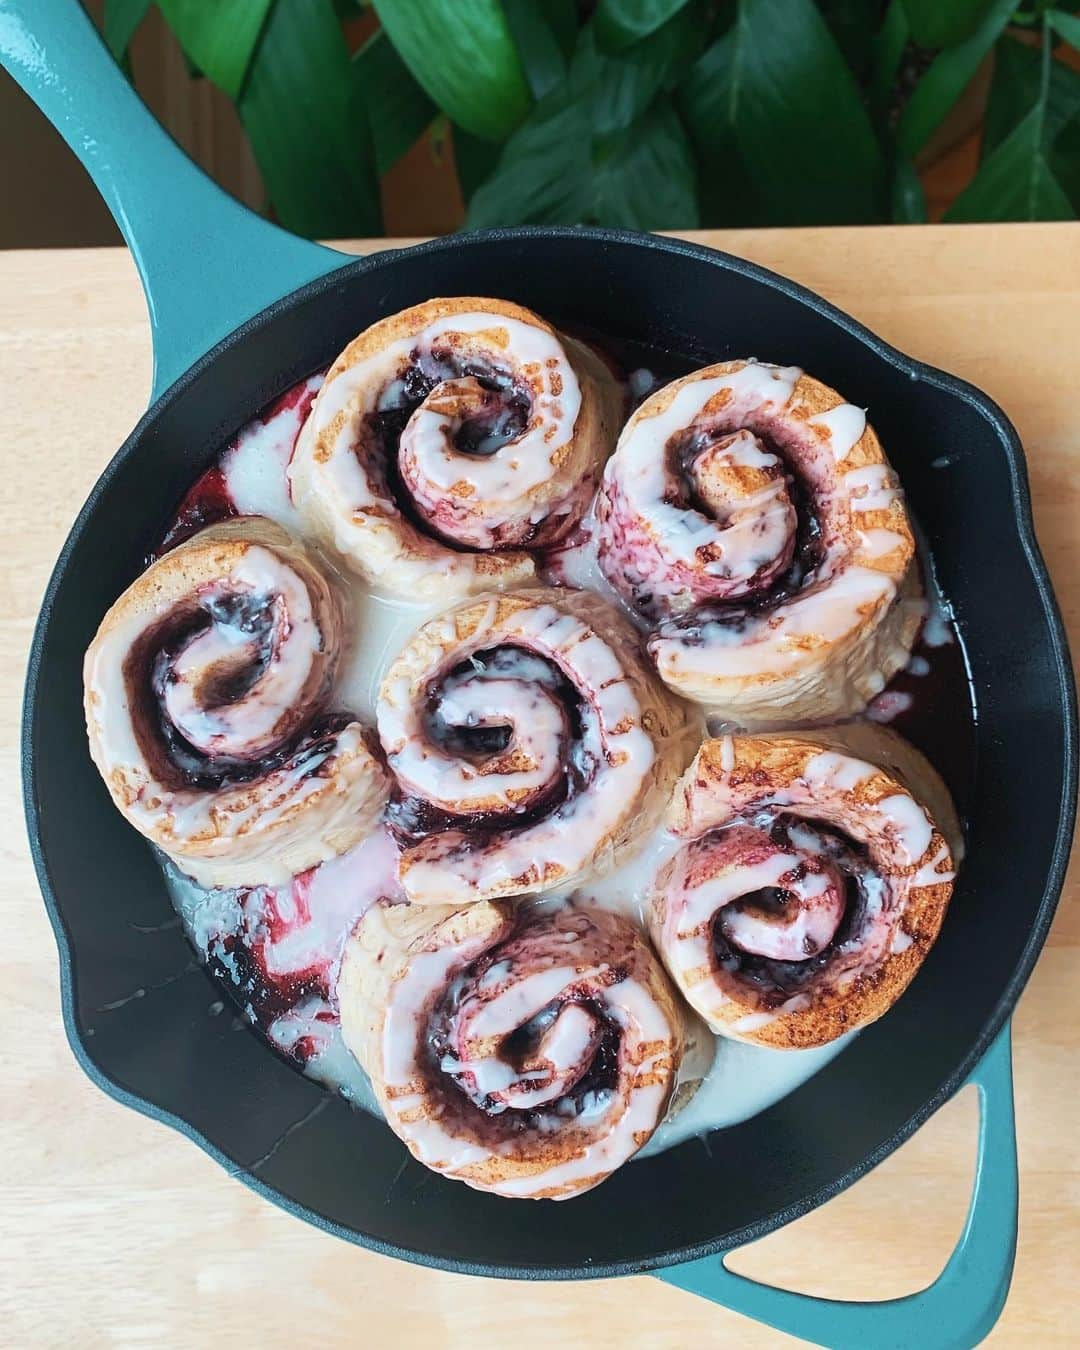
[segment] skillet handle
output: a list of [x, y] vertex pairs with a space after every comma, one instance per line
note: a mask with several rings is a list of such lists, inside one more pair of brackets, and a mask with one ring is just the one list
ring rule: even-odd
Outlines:
[[246, 319], [302, 285], [353, 260], [333, 250], [302, 240], [259, 218], [217, 187], [183, 152], [156, 121], [120, 71], [78, 0], [0, 0], [0, 62], [51, 120], [88, 171], [113, 214], [132, 253], [144, 287], [153, 334], [155, 399], [204, 353]]
[[1017, 1240], [1018, 1184], [1009, 1023], [1005, 1025], [968, 1080], [979, 1088], [980, 1124], [974, 1189], [963, 1233], [942, 1274], [925, 1290], [900, 1298], [876, 1302], [838, 1302], [780, 1290], [732, 1273], [723, 1264], [724, 1254], [696, 1260], [658, 1272], [663, 1280], [802, 1339], [833, 1350], [899, 1350], [917, 1346], [924, 1350], [969, 1350], [990, 1332], [1004, 1306], [1012, 1276]]

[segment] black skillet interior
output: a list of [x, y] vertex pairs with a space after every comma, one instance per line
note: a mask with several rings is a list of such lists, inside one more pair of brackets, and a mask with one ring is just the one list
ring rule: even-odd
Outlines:
[[[479, 1273], [548, 1277], [627, 1273], [737, 1245], [819, 1204], [892, 1150], [961, 1082], [1013, 1006], [1046, 934], [1067, 854], [1075, 768], [1072, 697], [1067, 653], [1046, 575], [1032, 540], [1022, 459], [1013, 431], [998, 409], [970, 387], [907, 360], [808, 293], [735, 259], [672, 241], [613, 233], [533, 230], [458, 237], [342, 269], [264, 312], [211, 353], [148, 413], [102, 478], [67, 543], [43, 610], [28, 682], [25, 755], [29, 817], [41, 881], [60, 941], [68, 1035], [84, 1067], [111, 1094], [187, 1132], [235, 1173], [314, 1223], [393, 1254]], [[743, 1125], [622, 1169], [602, 1187], [569, 1203], [514, 1204], [442, 1179], [412, 1161], [388, 1129], [300, 1076], [218, 1005], [219, 991], [191, 956], [150, 851], [113, 808], [87, 754], [81, 712], [81, 657], [104, 611], [139, 571], [181, 494], [231, 433], [272, 396], [333, 357], [349, 338], [378, 317], [438, 294], [491, 294], [518, 300], [542, 313], [705, 362], [746, 355], [803, 366], [868, 408], [926, 533], [966, 643], [978, 706], [977, 769], [969, 806], [968, 854], [944, 933], [911, 990], [895, 1009], [795, 1094]]]

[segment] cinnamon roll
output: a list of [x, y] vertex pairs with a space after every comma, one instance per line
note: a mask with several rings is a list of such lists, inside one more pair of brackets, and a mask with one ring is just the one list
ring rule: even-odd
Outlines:
[[938, 934], [950, 896], [960, 844], [956, 817], [944, 785], [924, 758], [888, 730], [864, 725], [831, 729], [819, 735], [725, 736], [705, 742], [676, 791], [667, 823], [680, 846], [660, 869], [649, 890], [648, 911], [651, 935], [671, 975], [694, 1009], [721, 1035], [776, 1048], [816, 1047], [882, 1016], [912, 980]]
[[630, 922], [608, 911], [572, 906], [518, 908], [503, 900], [454, 908], [376, 905], [364, 915], [346, 946], [338, 987], [343, 1036], [371, 1081], [388, 1123], [421, 1163], [478, 1189], [516, 1198], [569, 1198], [597, 1185], [645, 1144], [664, 1117], [673, 1095], [684, 1047], [683, 1021], [676, 996], [656, 958]]
[[309, 529], [371, 585], [410, 599], [454, 598], [531, 579], [535, 572], [533, 551], [561, 540], [576, 524], [595, 492], [604, 460], [611, 452], [621, 410], [622, 393], [602, 361], [585, 346], [558, 332], [532, 311], [496, 298], [434, 299], [377, 322], [349, 344], [331, 368], [299, 440], [290, 470], [292, 495]]
[[478, 598], [424, 624], [386, 672], [377, 701], [377, 728], [399, 788], [389, 816], [404, 845], [399, 874], [411, 902], [460, 904], [503, 896], [541, 892], [610, 870], [658, 819], [672, 787], [697, 744], [698, 720], [654, 678], [638, 646], [636, 635], [614, 609], [592, 594], [537, 588]]
[[131, 824], [204, 886], [232, 886], [279, 882], [356, 844], [376, 822], [388, 797], [388, 779], [370, 732], [346, 715], [326, 711], [342, 643], [343, 606], [337, 589], [306, 549], [278, 525], [259, 517], [240, 517], [202, 531], [160, 558], [128, 588], [106, 615], [84, 659], [84, 703], [91, 754], [118, 808]]
[[826, 721], [859, 712], [906, 662], [920, 624], [913, 537], [897, 480], [863, 411], [796, 368], [736, 360], [697, 371], [653, 393], [630, 418], [607, 465], [597, 504], [600, 566], [610, 583], [654, 627], [647, 645], [662, 679], [684, 696], [712, 706], [723, 718], [745, 728], [768, 728], [805, 720]]

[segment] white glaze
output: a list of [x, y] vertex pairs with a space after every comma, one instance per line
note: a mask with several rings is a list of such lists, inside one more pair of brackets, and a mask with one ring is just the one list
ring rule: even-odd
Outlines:
[[[649, 1156], [695, 1135], [729, 1126], [756, 1114], [788, 1094], [842, 1051], [850, 1035], [818, 1050], [781, 1052], [719, 1039], [712, 1068], [688, 1107], [660, 1126], [640, 1156]], [[413, 630], [446, 601], [420, 606], [384, 599], [355, 584], [350, 589], [351, 614], [347, 623], [358, 635], [340, 673], [339, 701], [359, 715], [372, 716], [378, 687], [386, 668]], [[243, 511], [265, 515], [295, 529], [297, 519], [284, 477], [295, 431], [281, 422], [278, 426], [255, 423], [223, 460], [231, 492]], [[343, 1045], [338, 1026], [317, 1019], [327, 1006], [317, 1000], [296, 1009], [272, 1029], [272, 1038], [285, 1049], [300, 1036], [325, 1037], [305, 1070], [371, 1112], [377, 1111], [367, 1080]], [[639, 852], [587, 890], [596, 903], [642, 921], [642, 902], [649, 880], [678, 847], [680, 842], [661, 828], [643, 841]], [[196, 947], [204, 953], [215, 936], [241, 930], [245, 916], [233, 892], [205, 891], [167, 865], [170, 890]], [[285, 937], [278, 954], [284, 962], [325, 949], [332, 936], [338, 953], [349, 926], [349, 907], [328, 884], [335, 868], [344, 874], [365, 854], [364, 846], [316, 873], [311, 891], [317, 898], [324, 887], [335, 892], [326, 905], [315, 903], [311, 918], [323, 930], [318, 938]], [[595, 538], [586, 541], [555, 556], [552, 579], [612, 594], [595, 563]], [[923, 636], [952, 638], [948, 614], [939, 598]], [[949, 878], [952, 873], [936, 871], [947, 851], [926, 862], [913, 879], [915, 886]], [[748, 1014], [739, 1025], [746, 1032], [774, 1014]], [[847, 420], [848, 437], [856, 424], [853, 411], [833, 421]], [[846, 438], [831, 428], [834, 454]], [[870, 553], [886, 542], [871, 532]]]
[[630, 622], [644, 629], [645, 625], [640, 615], [630, 609], [602, 571], [598, 557], [598, 525], [595, 514], [595, 508], [591, 508], [571, 537], [563, 546], [546, 551], [542, 558], [541, 576], [547, 584], [591, 591], [599, 595], [622, 612]]
[[871, 777], [875, 771], [874, 766], [851, 756], [826, 750], [814, 756], [806, 765], [803, 771], [803, 779], [813, 788], [821, 787], [846, 792], [851, 791]]
[[684, 891], [686, 899], [678, 919], [673, 948], [675, 965], [684, 974], [709, 964], [712, 941], [710, 923], [714, 914], [741, 897], [761, 889], [783, 886], [799, 898], [800, 904], [792, 920], [784, 925], [765, 923], [749, 912], [735, 912], [724, 921], [724, 934], [741, 950], [777, 960], [802, 960], [808, 955], [803, 943], [809, 940], [817, 952], [831, 941], [844, 911], [843, 893], [828, 872], [811, 873], [801, 881], [784, 881], [800, 865], [800, 855], [778, 851], [757, 865], [729, 865], [696, 885], [690, 885], [676, 872], [672, 877], [672, 886]]
[[[446, 479], [447, 487], [462, 481], [488, 502], [534, 488], [549, 472], [556, 451], [569, 440], [580, 408], [581, 394], [578, 379], [557, 336], [545, 330], [498, 314], [457, 314], [435, 321], [417, 335], [392, 342], [376, 354], [335, 376], [316, 402], [313, 430], [324, 430], [346, 408], [352, 416], [375, 409], [375, 399], [407, 363], [413, 349], [429, 350], [451, 334], [469, 335], [479, 349], [494, 352], [501, 363], [524, 374], [537, 392], [533, 420], [525, 433], [487, 457], [461, 456], [447, 442], [445, 419], [431, 414], [423, 403], [412, 416], [403, 437], [425, 474]], [[333, 473], [338, 486], [347, 486], [353, 506], [358, 510], [376, 501], [364, 476], [353, 471], [351, 431], [348, 423], [334, 440]], [[379, 407], [394, 406], [384, 398]]]
[[[786, 405], [802, 371], [751, 362], [729, 374], [685, 383], [660, 412], [648, 402], [631, 417], [605, 470], [603, 491], [611, 497], [611, 511], [633, 518], [656, 558], [648, 570], [651, 591], [675, 608], [685, 608], [694, 598], [688, 571], [700, 567], [713, 579], [707, 593], [737, 598], [766, 567], [787, 566], [796, 524], [781, 461], [769, 452], [752, 432], [738, 426], [725, 436], [735, 409], [774, 413]], [[674, 437], [692, 430], [700, 432], [703, 444], [687, 468], [700, 496], [708, 503], [710, 514], [672, 501], [677, 475], [660, 450]], [[615, 550], [605, 569], [617, 586], [621, 565], [621, 550]]]
[[[841, 718], [861, 712], [908, 655], [915, 626], [906, 593], [912, 546], [895, 475], [886, 463], [857, 463], [880, 454], [862, 410], [846, 403], [813, 412], [835, 396], [796, 370], [749, 362], [697, 372], [652, 395], [631, 417], [605, 470], [597, 505], [599, 566], [626, 602], [655, 624], [647, 644], [663, 680], [678, 692], [710, 707], [730, 723], [758, 729]], [[812, 500], [817, 542], [808, 552], [799, 551], [796, 481]], [[780, 459], [765, 447], [779, 445]]]
[[[258, 597], [280, 597], [284, 615], [278, 615], [277, 632], [289, 625], [289, 610], [296, 608], [296, 629], [253, 691], [250, 710], [245, 699], [232, 704], [216, 721], [208, 714], [198, 717], [191, 684], [197, 686], [204, 662], [199, 653], [208, 654], [211, 661], [227, 649], [239, 654], [245, 643], [242, 635], [215, 638], [216, 627], [190, 644], [179, 655], [178, 664], [188, 686], [186, 690], [169, 689], [166, 694], [194, 743], [219, 737], [223, 752], [245, 756], [245, 737], [256, 739], [256, 757], [265, 750], [267, 733], [288, 706], [279, 696], [293, 697], [304, 682], [320, 641], [306, 589], [287, 565], [267, 549], [253, 545], [235, 562], [221, 582]], [[151, 612], [134, 603], [114, 609], [110, 624], [102, 629], [88, 653], [84, 673], [88, 700], [98, 711], [97, 741], [103, 762], [99, 766], [107, 780], [122, 774], [132, 787], [132, 812], [146, 833], [163, 814], [168, 815], [172, 794], [165, 789], [154, 791], [137, 738], [126, 685], [125, 658], [144, 631], [169, 614], [183, 585], [182, 576], [168, 597], [159, 601]], [[197, 794], [191, 809], [211, 810], [205, 794]], [[194, 648], [194, 655], [185, 668], [184, 653]], [[176, 794], [182, 805], [194, 794]], [[155, 566], [169, 566], [166, 558]]]
[[[459, 355], [479, 358], [529, 392], [531, 408], [526, 428], [487, 455], [463, 453], [453, 439], [468, 414], [483, 404], [486, 392], [470, 377], [441, 381], [412, 413], [401, 435], [398, 459], [403, 482], [416, 508], [437, 532], [477, 550], [528, 536], [530, 526], [584, 507], [580, 494], [589, 488], [581, 465], [564, 466], [582, 405], [582, 389], [560, 337], [544, 328], [491, 312], [444, 315], [414, 334], [399, 337], [351, 365], [332, 368], [317, 398], [289, 468], [291, 489], [307, 528], [368, 582], [400, 597], [448, 600], [493, 585], [493, 557], [453, 550], [410, 524], [370, 466], [365, 426], [369, 414], [398, 407], [404, 400], [403, 375], [417, 352], [422, 364], [440, 344], [453, 346]], [[534, 571], [529, 555], [511, 550], [498, 556], [505, 582], [522, 581]]]
[[353, 849], [320, 865], [311, 875], [303, 894], [303, 908], [296, 907], [289, 889], [278, 890], [277, 909], [282, 918], [293, 922], [277, 940], [267, 942], [263, 950], [269, 972], [274, 976], [329, 965], [331, 988], [336, 981], [337, 968], [345, 938], [368, 907], [382, 896], [397, 895], [396, 873], [397, 851], [386, 827], [380, 827]]
[[843, 476], [843, 481], [850, 495], [851, 509], [857, 513], [888, 510], [900, 495], [897, 479], [890, 467], [885, 464], [872, 464], [847, 471]]
[[[707, 1078], [685, 1107], [660, 1127], [637, 1157], [649, 1157], [700, 1135], [704, 1148], [709, 1149], [711, 1132], [731, 1127], [764, 1111], [794, 1091], [843, 1052], [858, 1033], [853, 1031], [820, 1048], [779, 1051], [717, 1037], [715, 1058]], [[770, 1014], [751, 1014], [752, 1018], [759, 1019]]]
[[205, 754], [256, 760], [276, 746], [282, 711], [295, 706], [310, 678], [312, 662], [321, 650], [321, 639], [308, 591], [301, 579], [265, 548], [249, 548], [241, 561], [230, 573], [228, 591], [251, 594], [266, 603], [270, 611], [268, 643], [270, 650], [265, 666], [241, 699], [208, 709], [198, 696], [206, 674], [222, 666], [248, 666], [256, 662], [256, 640], [233, 623], [216, 622], [187, 643], [171, 662], [172, 679], [165, 685], [164, 707], [177, 731]]
[[630, 804], [642, 799], [658, 752], [641, 722], [642, 712], [632, 683], [616, 650], [575, 615], [540, 601], [501, 619], [496, 600], [492, 600], [466, 643], [459, 642], [453, 616], [434, 618], [426, 629], [428, 652], [423, 670], [406, 661], [392, 667], [382, 685], [377, 710], [379, 733], [391, 767], [407, 791], [446, 810], [495, 810], [505, 814], [510, 826], [519, 802], [526, 805], [536, 786], [550, 781], [558, 766], [560, 713], [536, 684], [479, 680], [471, 698], [472, 714], [512, 727], [510, 750], [524, 756], [525, 769], [478, 774], [473, 763], [431, 742], [425, 723], [428, 692], [450, 656], [463, 663], [472, 652], [514, 645], [554, 661], [582, 693], [581, 748], [594, 765], [589, 784], [536, 823], [495, 835], [469, 851], [457, 849], [451, 836], [412, 849], [403, 863], [403, 879], [409, 898], [424, 903], [466, 903], [477, 898], [549, 889], [585, 870], [604, 842], [614, 838]]
[[894, 832], [897, 842], [906, 854], [909, 863], [919, 862], [929, 847], [933, 833], [933, 829], [924, 809], [909, 794], [896, 794], [877, 801], [877, 809], [885, 817], [887, 824]]
[[[534, 1137], [477, 1140], [429, 1091], [430, 1074], [417, 1033], [434, 1001], [489, 944], [487, 932], [449, 946], [413, 953], [391, 979], [370, 1067], [380, 1086], [380, 1099], [414, 1155], [429, 1166], [505, 1196], [552, 1194], [559, 1198], [596, 1183], [635, 1153], [660, 1122], [672, 1084], [672, 1054], [681, 1034], [641, 973], [643, 953], [632, 954], [622, 927], [606, 920], [601, 927], [578, 909], [546, 906], [524, 924], [539, 923], [517, 951], [518, 967], [506, 959], [502, 986], [488, 979], [478, 988], [466, 985], [455, 1008], [450, 1036], [454, 1054], [444, 1065], [469, 1094], [495, 1090], [498, 1105], [538, 1111]], [[590, 1005], [564, 1007], [534, 1053], [531, 1073], [514, 1073], [497, 1055], [503, 1038], [528, 1023], [567, 990], [588, 989]], [[564, 1094], [587, 1067], [599, 1028], [594, 1004], [621, 1027], [615, 1087], [583, 1096], [579, 1108]], [[627, 953], [627, 971], [615, 984], [607, 982], [607, 958]], [[368, 948], [355, 945], [346, 961], [350, 981], [359, 973], [355, 963], [371, 959]], [[495, 1176], [462, 1172], [490, 1159], [500, 1160]], [[565, 948], [570, 958], [566, 966], [550, 963]], [[520, 928], [508, 940], [508, 951], [525, 930]], [[355, 1034], [346, 1020], [346, 1039]], [[353, 1046], [364, 1054], [362, 1039]]]
[[835, 644], [866, 623], [866, 615], [886, 609], [896, 597], [896, 586], [889, 576], [870, 568], [853, 565], [826, 581], [810, 586], [791, 601], [764, 615], [749, 618], [739, 630], [711, 621], [701, 625], [703, 640], [700, 646], [688, 644], [682, 637], [661, 628], [648, 644], [662, 676], [675, 687], [686, 674], [703, 681], [715, 678], [764, 678], [792, 672], [806, 664], [808, 651]]
[[[321, 712], [326, 683], [334, 673], [340, 637], [340, 613], [328, 582], [294, 541], [264, 520], [238, 518], [163, 555], [122, 595], [103, 620], [84, 661], [84, 703], [91, 754], [119, 809], [134, 826], [206, 885], [276, 884], [356, 843], [380, 816], [390, 787], [384, 769], [372, 753], [364, 727], [354, 722], [292, 746], [288, 758], [245, 781], [237, 776], [216, 785], [177, 780], [159, 768], [165, 751], [132, 690], [131, 679], [149, 681], [161, 629], [201, 610], [208, 628], [190, 632], [166, 660], [162, 709], [180, 733], [209, 756], [255, 762], [289, 744]], [[242, 693], [219, 708], [207, 680], [228, 680], [251, 676]], [[134, 677], [129, 668], [132, 650], [144, 651]]]
[[[914, 891], [951, 879], [947, 844], [933, 851], [934, 830], [923, 807], [878, 768], [851, 755], [830, 750], [811, 753], [798, 769], [781, 759], [775, 780], [763, 785], [741, 765], [724, 740], [717, 774], [715, 753], [690, 768], [672, 825], [684, 842], [656, 878], [648, 916], [651, 933], [667, 967], [692, 1007], [719, 1033], [751, 1037], [784, 1016], [811, 1007], [811, 998], [844, 996], [855, 980], [911, 946], [901, 934]], [[820, 969], [813, 969], [805, 990], [775, 1009], [762, 1010], [755, 986], [717, 968], [712, 955], [717, 915], [724, 935], [737, 950], [786, 962], [807, 960], [832, 942], [845, 911], [843, 870], [857, 866], [862, 902], [856, 923]], [[782, 913], [763, 914], [758, 902], [728, 911], [732, 902], [774, 886], [790, 894]], [[756, 820], [759, 814], [779, 811], [805, 817], [789, 827], [783, 847]], [[843, 862], [847, 848], [818, 831], [815, 821], [835, 829], [866, 851], [867, 863]], [[871, 999], [846, 1003], [844, 1024], [856, 1026], [883, 1011]], [[787, 1035], [799, 1029], [794, 1022], [780, 1029]], [[805, 1030], [817, 1038], [820, 1030], [812, 1025]]]
[[859, 530], [860, 554], [867, 561], [875, 561], [887, 557], [896, 550], [905, 546], [905, 537], [896, 531], [880, 528]]
[[[304, 1065], [306, 1073], [374, 1114], [379, 1112], [366, 1077], [342, 1042], [333, 996], [342, 949], [357, 920], [380, 896], [397, 896], [396, 849], [387, 831], [381, 826], [352, 850], [325, 863], [308, 875], [299, 897], [291, 887], [243, 892], [204, 889], [177, 868], [164, 854], [160, 855], [170, 896], [196, 949], [205, 957], [215, 953], [228, 966], [222, 939], [238, 936], [247, 943], [257, 941], [267, 970], [273, 979], [317, 969], [327, 970], [331, 1000], [313, 994], [274, 1022], [266, 1031], [270, 1040], [286, 1054], [302, 1038], [315, 1042], [315, 1049]], [[266, 918], [272, 909], [282, 931], [275, 939], [267, 930]], [[251, 1008], [245, 1009], [248, 1020], [255, 1020]]]
[[313, 1047], [304, 1065], [305, 1074], [338, 1093], [355, 1106], [377, 1116], [381, 1115], [369, 1079], [345, 1045], [336, 1013], [329, 1003], [317, 996], [313, 996], [276, 1020], [268, 1030], [268, 1038], [284, 1055], [289, 1055], [301, 1039]]
[[266, 419], [256, 418], [241, 430], [222, 458], [221, 466], [228, 490], [240, 514], [265, 515], [297, 533], [300, 527], [300, 517], [290, 498], [287, 471], [301, 426], [309, 408], [309, 401], [323, 384], [323, 374], [310, 376], [303, 384], [303, 395], [294, 407], [278, 410]]
[[866, 427], [866, 411], [845, 402], [836, 407], [808, 418], [808, 425], [826, 433], [833, 456], [837, 463], [845, 459], [864, 434]]
[[449, 811], [496, 809], [513, 813], [520, 801], [549, 783], [559, 770], [560, 758], [567, 720], [556, 693], [545, 686], [548, 667], [537, 657], [518, 649], [510, 660], [501, 662], [502, 677], [479, 672], [443, 692], [437, 703], [440, 715], [449, 727], [508, 726], [512, 735], [502, 757], [514, 759], [512, 771], [477, 773], [475, 763], [429, 744], [422, 725], [424, 710], [397, 700], [390, 689], [379, 710], [380, 733], [387, 745], [397, 747], [390, 758], [397, 778], [408, 790]]

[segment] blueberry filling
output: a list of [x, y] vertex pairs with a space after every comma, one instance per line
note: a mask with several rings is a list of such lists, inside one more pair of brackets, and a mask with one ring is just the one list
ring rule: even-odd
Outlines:
[[[454, 446], [460, 453], [484, 459], [524, 433], [532, 414], [532, 393], [516, 382], [510, 372], [472, 360], [463, 360], [457, 352], [437, 347], [425, 354], [414, 348], [391, 404], [367, 415], [367, 432], [376, 447], [369, 469], [372, 479], [390, 495], [401, 513], [417, 531], [463, 553], [474, 551], [438, 531], [417, 509], [400, 472], [399, 447], [402, 434], [413, 413], [439, 384], [465, 376], [476, 380], [485, 394], [482, 405], [460, 424], [454, 436]], [[519, 530], [512, 547], [518, 548], [529, 541], [521, 538]]]
[[237, 515], [237, 509], [230, 493], [224, 471], [220, 464], [216, 464], [204, 473], [184, 497], [173, 521], [157, 549], [146, 557], [147, 566], [176, 546], [201, 530]]
[[798, 900], [791, 891], [781, 887], [762, 887], [736, 899], [713, 914], [710, 928], [711, 954], [714, 971], [752, 990], [761, 1008], [774, 1008], [808, 987], [834, 963], [839, 952], [850, 942], [857, 941], [866, 919], [871, 895], [882, 888], [865, 846], [823, 825], [780, 815], [771, 822], [769, 834], [779, 849], [799, 852], [789, 833], [794, 825], [801, 832], [813, 831], [825, 855], [840, 870], [845, 887], [843, 916], [829, 943], [804, 960], [779, 960], [743, 950], [729, 938], [725, 930], [733, 914], [753, 911], [779, 921]]
[[286, 738], [270, 753], [252, 760], [226, 755], [209, 755], [190, 743], [168, 717], [165, 700], [166, 689], [175, 679], [175, 660], [193, 640], [216, 624], [232, 628], [247, 642], [244, 663], [208, 672], [197, 691], [201, 704], [210, 711], [240, 701], [251, 691], [273, 657], [274, 605], [267, 598], [239, 592], [216, 595], [179, 607], [134, 642], [124, 663], [124, 680], [132, 701], [133, 723], [140, 748], [156, 779], [169, 788], [214, 791], [255, 780], [289, 763], [300, 776], [316, 775], [334, 747], [336, 735], [352, 719], [344, 712], [326, 716]]
[[[793, 558], [787, 569], [770, 583], [754, 585], [752, 578], [750, 595], [736, 600], [713, 600], [684, 615], [671, 617], [659, 626], [662, 636], [676, 636], [693, 646], [706, 642], [706, 626], [718, 625], [739, 634], [759, 616], [794, 598], [811, 579], [824, 558], [824, 535], [814, 492], [793, 466], [792, 457], [771, 437], [754, 430], [765, 450], [786, 466], [786, 486], [797, 520]], [[695, 427], [672, 435], [664, 449], [678, 486], [668, 499], [670, 503], [711, 516], [710, 508], [700, 498], [690, 470], [696, 458], [716, 437]], [[635, 595], [636, 606], [646, 615], [655, 609], [655, 598], [645, 577]], [[767, 564], [762, 564], [761, 573], [767, 572]]]
[[[457, 1071], [454, 1031], [460, 1009], [489, 969], [501, 959], [498, 951], [484, 955], [457, 974], [419, 1031], [421, 1055], [432, 1091], [439, 1097], [447, 1121], [460, 1123], [472, 1136], [497, 1140], [544, 1133], [544, 1123], [556, 1118], [571, 1126], [577, 1117], [606, 1102], [618, 1087], [621, 1029], [602, 1002], [586, 989], [567, 989], [522, 1025], [513, 1029], [502, 1040], [496, 1052], [510, 1074], [520, 1074], [563, 1009], [573, 1004], [588, 1011], [599, 1030], [586, 1066], [564, 1094], [541, 1105], [518, 1109], [474, 1087], [468, 1070]], [[607, 983], [618, 983], [626, 972], [615, 971]]]
[[234, 999], [257, 1026], [265, 1032], [280, 1018], [307, 997], [314, 996], [329, 997], [327, 971], [318, 969], [271, 976], [257, 950], [240, 935], [229, 935], [215, 942], [208, 953], [207, 967], [228, 989]]
[[426, 836], [451, 830], [491, 836], [510, 827], [517, 831], [566, 807], [589, 786], [596, 772], [595, 758], [586, 747], [586, 710], [579, 690], [553, 661], [515, 647], [503, 646], [479, 651], [428, 683], [424, 709], [424, 733], [429, 743], [455, 757], [469, 761], [482, 771], [509, 748], [514, 730], [509, 721], [467, 725], [447, 722], [443, 712], [444, 702], [463, 684], [478, 681], [516, 679], [540, 688], [565, 711], [565, 735], [557, 774], [510, 814], [504, 810], [451, 813], [416, 796], [397, 792], [387, 807], [387, 820], [402, 842], [418, 843]]

